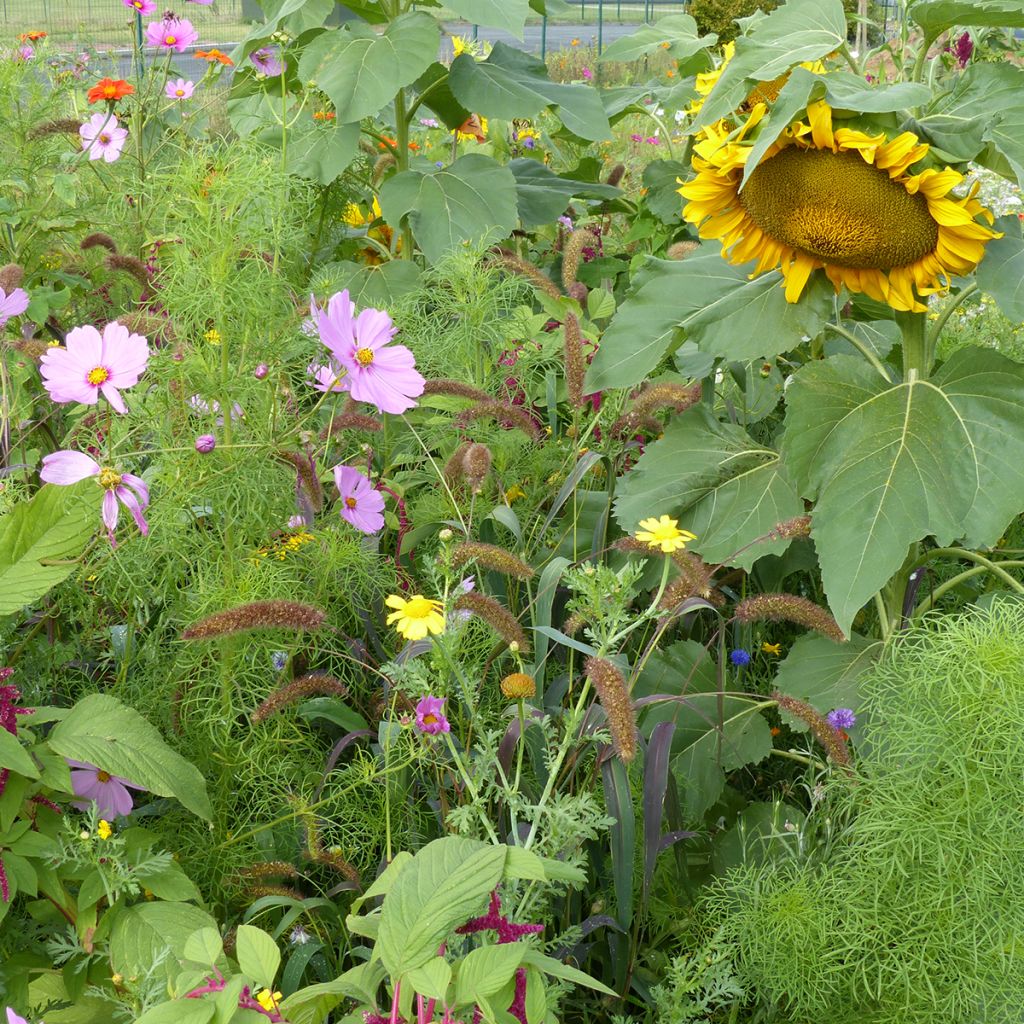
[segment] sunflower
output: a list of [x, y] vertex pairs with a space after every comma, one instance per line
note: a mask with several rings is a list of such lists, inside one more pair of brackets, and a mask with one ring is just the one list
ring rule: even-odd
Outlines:
[[[378, 198], [374, 196], [370, 210], [365, 211], [358, 204], [349, 202], [342, 214], [342, 221], [349, 227], [357, 230], [364, 229], [367, 236], [378, 242], [386, 249], [390, 249], [392, 240], [392, 229], [384, 221]], [[362, 250], [363, 260], [369, 265], [378, 265], [384, 260], [381, 254], [373, 245]], [[396, 252], [401, 250], [401, 238], [396, 245]]]
[[977, 222], [979, 215], [991, 225], [994, 216], [975, 199], [977, 185], [963, 198], [949, 194], [964, 178], [951, 168], [909, 174], [908, 169], [927, 154], [930, 146], [908, 131], [888, 140], [884, 132], [874, 135], [848, 128], [833, 128], [832, 109], [822, 100], [807, 107], [807, 123], [796, 121], [766, 150], [741, 192], [742, 178], [752, 146], [745, 138], [761, 117], [757, 110], [739, 130], [728, 135], [715, 126], [694, 148], [695, 178], [678, 190], [687, 200], [683, 218], [699, 226], [700, 237], [720, 239], [726, 258], [735, 265], [757, 260], [752, 277], [778, 267], [784, 276], [787, 301], [798, 301], [813, 269], [823, 268], [838, 292], [841, 285], [903, 311], [923, 312], [926, 308], [916, 297], [947, 289], [950, 276], [971, 273], [983, 256], [986, 241], [1002, 236]]

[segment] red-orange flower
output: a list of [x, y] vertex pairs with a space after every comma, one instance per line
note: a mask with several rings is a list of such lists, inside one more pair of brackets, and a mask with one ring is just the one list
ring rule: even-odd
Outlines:
[[104, 101], [116, 102], [124, 97], [134, 93], [134, 87], [125, 80], [115, 80], [108, 78], [104, 78], [88, 91], [87, 96], [89, 103]]
[[232, 59], [218, 49], [214, 48], [207, 51], [199, 50], [195, 52], [196, 59], [204, 59], [211, 63], [218, 62], [226, 66], [233, 66], [234, 63]]
[[336, 119], [336, 113], [332, 111], [328, 111], [318, 110], [313, 113], [313, 119], [321, 121], [328, 121]]
[[47, 37], [46, 31], [36, 30], [18, 35], [19, 42], [34, 42]]

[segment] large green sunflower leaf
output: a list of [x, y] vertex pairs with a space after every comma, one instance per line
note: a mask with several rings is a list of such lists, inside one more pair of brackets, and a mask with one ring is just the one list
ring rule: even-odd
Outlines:
[[612, 320], [588, 372], [585, 388], [590, 392], [612, 387], [626, 387], [642, 381], [664, 355], [681, 327], [703, 352], [741, 361], [769, 358], [798, 347], [805, 336], [815, 337], [831, 311], [833, 290], [820, 272], [813, 275], [800, 302], [787, 303], [779, 272], [773, 271], [749, 280], [752, 264], [737, 267], [725, 261], [716, 242], [681, 261], [650, 260], [636, 277], [635, 286]]
[[610, 138], [611, 128], [598, 91], [587, 86], [553, 83], [548, 76], [546, 64], [535, 57], [498, 42], [486, 61], [478, 62], [466, 53], [455, 59], [450, 70], [450, 85], [455, 98], [469, 109], [486, 116], [508, 119], [534, 117], [550, 106], [568, 130], [581, 138], [593, 141]]
[[654, 24], [642, 26], [632, 33], [614, 41], [603, 50], [600, 61], [632, 61], [663, 48], [667, 50], [669, 56], [677, 60], [684, 60], [716, 43], [718, 38], [715, 34], [699, 35], [697, 23], [689, 14], [678, 14], [661, 18]]
[[436, 60], [441, 33], [435, 20], [422, 12], [409, 12], [398, 17], [380, 35], [364, 25], [348, 24], [341, 29], [328, 31], [316, 37], [306, 46], [299, 63], [299, 74], [303, 82], [314, 81], [335, 105], [338, 123], [351, 123], [377, 113], [393, 98], [399, 89], [414, 82]]
[[498, 28], [510, 33], [521, 40], [523, 36], [524, 24], [530, 12], [529, 0], [446, 0], [446, 8], [474, 24]]
[[1019, 508], [1024, 486], [1024, 426], [1018, 412], [1024, 400], [1024, 369], [995, 352], [967, 348], [955, 354], [934, 379], [891, 384], [860, 359], [840, 355], [806, 366], [795, 375], [787, 396], [788, 411], [782, 453], [803, 498], [817, 498], [812, 532], [830, 605], [841, 628], [848, 633], [855, 613], [890, 579], [905, 559], [911, 544], [932, 535], [943, 545], [967, 533], [970, 543], [992, 543]]
[[[999, 116], [993, 121], [989, 121], [983, 137], [986, 142], [990, 142], [1004, 159], [1009, 162], [1018, 183], [1024, 183], [1024, 105], [1018, 104], [1000, 109]], [[1024, 94], [1019, 94], [1018, 99], [1024, 98]], [[1023, 73], [1020, 80], [1024, 80]]]
[[407, 215], [420, 246], [429, 261], [435, 262], [464, 243], [503, 238], [515, 227], [518, 215], [515, 177], [508, 168], [481, 154], [467, 154], [447, 167], [427, 173], [416, 170], [402, 172], [388, 179], [380, 191], [381, 209], [388, 224], [396, 229]]
[[1019, 0], [921, 0], [910, 8], [909, 14], [930, 39], [935, 39], [940, 33], [955, 26], [986, 27], [1024, 27], [1024, 3]]
[[739, 425], [717, 421], [703, 404], [673, 418], [662, 438], [649, 445], [635, 466], [619, 480], [614, 510], [618, 524], [632, 534], [641, 519], [668, 513], [698, 537], [689, 546], [710, 562], [722, 562], [748, 568], [762, 555], [783, 552], [789, 541], [766, 542], [737, 553], [783, 520], [802, 514], [804, 508], [775, 451], [756, 443]]
[[622, 194], [618, 188], [604, 184], [581, 181], [556, 174], [540, 161], [528, 158], [520, 158], [510, 161], [508, 166], [515, 178], [519, 216], [524, 228], [528, 228], [551, 222], [565, 211], [572, 198], [614, 199]]
[[987, 244], [984, 258], [977, 269], [977, 282], [982, 291], [992, 296], [1004, 314], [1013, 320], [1024, 322], [1024, 242], [1019, 233], [1012, 235], [1008, 233], [1003, 238], [993, 240]]

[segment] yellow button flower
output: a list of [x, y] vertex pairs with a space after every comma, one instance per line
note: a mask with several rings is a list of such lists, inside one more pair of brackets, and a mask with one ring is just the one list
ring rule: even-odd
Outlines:
[[278, 1004], [283, 997], [281, 992], [272, 992], [268, 989], [263, 989], [255, 997], [260, 1006], [269, 1013], [273, 1013], [277, 1010]]
[[773, 644], [764, 641], [761, 646], [761, 651], [764, 653], [775, 656], [781, 656], [781, 645], [777, 643]]
[[649, 518], [639, 522], [640, 529], [635, 535], [636, 540], [647, 544], [651, 549], [656, 550], [669, 554], [677, 550], [685, 549], [687, 542], [696, 539], [696, 535], [688, 531], [678, 529], [678, 520], [663, 515], [659, 518]]
[[408, 600], [394, 594], [386, 598], [385, 603], [387, 607], [395, 609], [386, 619], [388, 625], [394, 624], [396, 631], [407, 640], [422, 640], [430, 633], [436, 635], [443, 633], [445, 626], [445, 621], [441, 611], [441, 604], [438, 600], [429, 599], [421, 595], [413, 595]]
[[107, 840], [112, 836], [113, 832], [112, 828], [108, 821], [101, 819], [98, 823], [97, 830], [97, 834], [101, 840]]

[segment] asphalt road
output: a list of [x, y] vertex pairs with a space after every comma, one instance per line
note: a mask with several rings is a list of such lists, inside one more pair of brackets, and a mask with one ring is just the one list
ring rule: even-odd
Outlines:
[[[580, 39], [582, 46], [597, 42], [598, 31], [595, 23], [583, 25], [549, 25], [546, 34], [546, 47], [548, 52], [568, 47], [573, 39]], [[206, 69], [206, 62], [195, 58], [194, 49], [209, 50], [212, 46], [229, 54], [236, 44], [236, 41], [214, 42], [204, 40], [200, 45], [172, 58], [173, 74], [198, 81]], [[478, 39], [494, 42], [499, 41], [539, 55], [541, 50], [541, 25], [526, 25], [524, 40], [519, 40], [509, 33], [490, 29], [480, 29]], [[640, 25], [632, 24], [604, 23], [602, 38], [604, 45], [634, 31]], [[117, 63], [117, 77], [128, 78], [132, 72], [130, 51], [117, 51], [112, 55]], [[441, 59], [450, 59], [452, 52], [450, 39], [446, 36], [442, 42], [439, 55]], [[445, 27], [452, 33], [471, 36], [471, 28], [452, 24]], [[162, 61], [166, 58], [161, 54], [157, 59]]]

